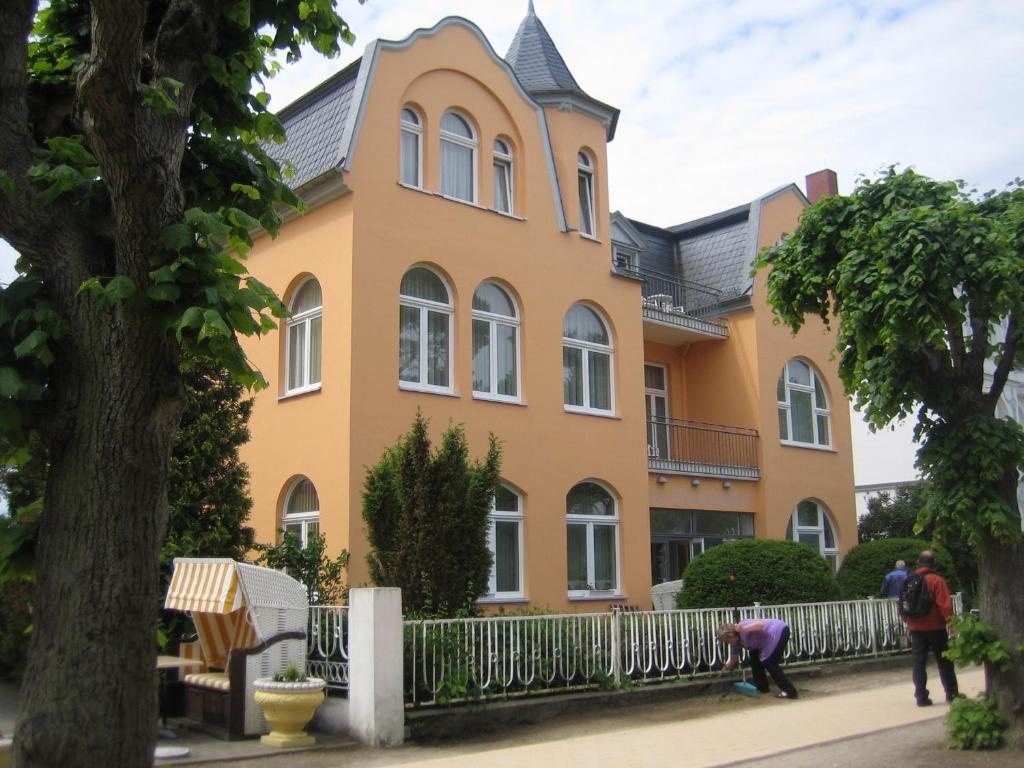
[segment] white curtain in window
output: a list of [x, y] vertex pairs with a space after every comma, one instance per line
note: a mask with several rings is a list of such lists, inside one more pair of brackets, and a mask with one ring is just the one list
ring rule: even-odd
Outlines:
[[415, 307], [404, 306], [400, 306], [400, 337], [399, 356], [400, 380], [412, 382], [420, 381], [420, 310]]
[[564, 403], [568, 405], [584, 406], [583, 389], [584, 380], [583, 369], [583, 351], [577, 348], [569, 347], [563, 347], [563, 369]]
[[497, 333], [496, 346], [497, 366], [496, 376], [497, 394], [512, 397], [517, 395], [517, 367], [516, 341], [517, 333], [515, 327], [497, 323], [495, 327]]
[[593, 196], [592, 178], [591, 174], [581, 171], [578, 175], [580, 215], [580, 220], [579, 224], [581, 232], [588, 235], [594, 235]]
[[427, 348], [428, 352], [427, 367], [427, 383], [434, 386], [448, 387], [449, 383], [448, 373], [449, 327], [449, 315], [444, 313], [428, 311], [428, 329]]
[[319, 383], [321, 380], [322, 350], [322, 316], [312, 317], [309, 323], [310, 333], [310, 339], [309, 352], [310, 356], [309, 369], [309, 384]]
[[419, 135], [410, 131], [401, 130], [401, 182], [411, 186], [419, 186]]
[[498, 160], [494, 160], [494, 206], [496, 210], [507, 213], [511, 212], [511, 201], [510, 166], [506, 161]]
[[591, 351], [588, 353], [589, 359], [589, 383], [590, 407], [596, 409], [611, 410], [611, 401], [610, 356], [599, 352]]
[[563, 335], [567, 338], [598, 344], [609, 345], [607, 332], [603, 323], [593, 310], [583, 304], [576, 304], [566, 313], [563, 329]]
[[490, 368], [490, 323], [483, 320], [473, 320], [473, 389], [477, 392], [490, 392], [491, 387]]
[[594, 540], [594, 576], [595, 582], [593, 586], [595, 590], [614, 590], [616, 585], [616, 568], [615, 535], [616, 527], [612, 525], [595, 525], [593, 526]]
[[288, 389], [293, 390], [301, 387], [304, 383], [305, 339], [307, 326], [304, 322], [289, 326], [288, 355]]
[[443, 139], [441, 139], [441, 191], [444, 195], [458, 199], [473, 202], [473, 159], [474, 153], [472, 148]]

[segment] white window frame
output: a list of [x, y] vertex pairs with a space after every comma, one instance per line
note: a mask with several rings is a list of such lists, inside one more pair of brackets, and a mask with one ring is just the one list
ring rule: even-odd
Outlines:
[[[481, 601], [497, 601], [513, 599], [522, 599], [524, 595], [524, 523], [523, 498], [521, 494], [509, 485], [502, 483], [502, 487], [515, 496], [517, 503], [517, 511], [496, 510], [496, 499], [492, 500], [488, 531], [488, 547], [492, 557], [492, 564], [488, 584], [488, 593]], [[497, 569], [496, 526], [497, 522], [513, 522], [517, 524], [518, 549], [517, 547], [518, 567], [517, 571], [519, 583], [517, 589], [513, 591], [497, 592]]]
[[[465, 114], [455, 109], [447, 109], [443, 114], [438, 126], [443, 126], [444, 116], [451, 113], [465, 122], [471, 135], [470, 140], [439, 127], [440, 141], [442, 145], [447, 142], [471, 149], [471, 195], [469, 200], [448, 194], [441, 190], [442, 196], [454, 200], [478, 204], [479, 193], [478, 174], [478, 144], [477, 135], [473, 125], [473, 121]], [[444, 153], [442, 148], [439, 156], [440, 170], [439, 186], [443, 186], [444, 170]]]
[[[312, 481], [305, 477], [301, 477], [292, 483], [285, 500], [282, 511], [281, 524], [282, 531], [287, 532], [287, 525], [301, 525], [301, 531], [299, 536], [301, 545], [304, 549], [308, 546], [310, 531], [310, 524], [315, 523], [319, 532], [320, 511], [319, 506], [319, 495]], [[314, 491], [317, 495], [318, 507], [317, 511], [298, 513], [288, 513], [294, 493], [304, 481], [309, 482]]]
[[[508, 202], [508, 210], [503, 210], [498, 207], [497, 199], [492, 201], [494, 210], [504, 214], [513, 215], [515, 210], [514, 191], [514, 161], [510, 142], [503, 138], [498, 137], [495, 141], [493, 153], [493, 171], [496, 175], [498, 166], [502, 166], [505, 170], [505, 190]], [[505, 152], [501, 152], [498, 148], [498, 143], [505, 148]]]
[[[581, 150], [577, 154], [578, 178], [578, 188], [580, 181], [585, 181], [579, 201], [579, 226], [580, 234], [586, 237], [597, 238], [596, 221], [596, 213], [594, 208], [595, 196], [594, 191], [595, 163], [588, 153]], [[583, 195], [586, 194], [589, 213], [589, 217], [584, 217]]]
[[[405, 105], [400, 112], [400, 132], [415, 136], [417, 144], [416, 172], [417, 178], [415, 188], [423, 189], [423, 119], [418, 110], [409, 105]], [[410, 186], [403, 179], [403, 170], [404, 156], [402, 152], [402, 144], [400, 139], [400, 167], [399, 182], [405, 186]], [[418, 123], [414, 124], [406, 121], [403, 113], [407, 110], [417, 117]]]
[[[793, 510], [790, 523], [792, 534], [792, 541], [800, 543], [800, 534], [816, 534], [819, 542], [818, 550], [820, 555], [830, 563], [834, 571], [838, 571], [839, 561], [839, 538], [838, 531], [825, 506], [813, 498], [802, 499], [800, 503], [808, 502], [815, 505], [818, 515], [816, 525], [812, 526], [801, 525], [799, 521], [799, 503]], [[826, 521], [832, 532], [834, 546], [830, 547], [826, 546], [825, 527]]]
[[[406, 272], [416, 268], [423, 268], [434, 274], [441, 282], [448, 294], [449, 304], [444, 304], [426, 299], [399, 294], [400, 307], [405, 306], [419, 311], [419, 351], [419, 380], [415, 382], [402, 380], [399, 373], [399, 387], [406, 390], [452, 394], [455, 362], [454, 357], [454, 310], [451, 287], [441, 275], [431, 268], [421, 265], [413, 265]], [[428, 312], [437, 312], [447, 315], [448, 331], [448, 382], [444, 386], [428, 384]], [[399, 320], [399, 337], [401, 332], [401, 320]]]
[[[564, 402], [564, 372], [563, 376], [563, 405], [565, 411], [570, 412], [604, 416], [614, 415], [616, 403], [615, 370], [615, 359], [613, 341], [610, 327], [600, 311], [590, 305], [581, 304], [594, 312], [603, 326], [610, 342], [607, 346], [591, 342], [570, 338], [563, 335], [562, 342], [564, 358], [564, 348], [568, 347], [582, 350], [583, 392], [584, 405], [569, 404]], [[589, 370], [590, 356], [590, 351], [607, 354], [609, 358], [609, 391], [610, 409], [605, 409], [590, 407], [590, 374]], [[568, 311], [572, 310], [575, 304]]]
[[[522, 402], [521, 361], [521, 342], [519, 308], [510, 291], [499, 283], [492, 281], [484, 281], [481, 286], [488, 283], [500, 289], [509, 300], [515, 313], [515, 317], [481, 311], [474, 308], [472, 312], [472, 320], [487, 322], [489, 329], [489, 355], [490, 387], [489, 391], [477, 390], [473, 384], [473, 398], [518, 403]], [[503, 395], [497, 392], [497, 346], [495, 342], [498, 324], [513, 328], [515, 341], [516, 389], [516, 396]], [[471, 337], [473, 331], [471, 325]]]
[[[669, 379], [668, 367], [661, 363], [645, 361], [644, 367], [660, 369], [662, 373], [664, 388], [660, 389], [649, 387], [646, 383], [646, 369], [645, 373], [645, 402], [648, 408], [651, 408], [651, 416], [657, 417], [652, 407], [657, 399], [661, 398], [664, 402], [665, 408], [664, 424], [651, 425], [649, 416], [645, 413], [648, 420], [647, 428], [648, 440], [648, 457], [663, 460], [671, 460], [672, 449], [670, 424], [671, 418], [671, 404], [668, 391]], [[664, 435], [666, 455], [661, 457], [655, 433], [656, 428]], [[652, 443], [651, 437], [655, 437], [655, 441]]]
[[[614, 493], [604, 483], [591, 479], [575, 484], [569, 493], [581, 484], [591, 483], [600, 487], [612, 498], [614, 515], [589, 515], [569, 514], [568, 509], [568, 493], [566, 497], [566, 537], [569, 525], [585, 525], [587, 546], [587, 583], [590, 589], [578, 590], [566, 589], [569, 599], [603, 598], [620, 596], [622, 580], [621, 533], [619, 501]], [[614, 526], [615, 576], [615, 584], [611, 590], [599, 590], [591, 588], [595, 581], [595, 540], [594, 529], [596, 525]], [[568, 579], [568, 560], [567, 563], [566, 561]]]
[[[828, 401], [828, 392], [824, 382], [816, 367], [807, 359], [796, 357], [786, 362], [780, 375], [785, 387], [785, 401], [777, 401], [777, 411], [785, 413], [788, 437], [784, 438], [780, 435], [780, 442], [784, 445], [822, 449], [832, 449], [833, 427], [831, 423], [831, 413]], [[814, 442], [806, 442], [794, 440], [793, 418], [791, 404], [791, 391], [809, 393], [812, 404], [811, 424]], [[811, 377], [810, 385], [799, 384], [789, 381], [788, 368], [793, 361], [798, 361], [808, 366]], [[819, 434], [818, 416], [824, 416], [828, 425], [828, 442], [822, 442]], [[819, 405], [815, 387], [815, 380], [819, 385], [826, 404], [823, 408]]]
[[[304, 288], [312, 282], [317, 282], [321, 292], [321, 302], [319, 306], [291, 316], [287, 319], [285, 330], [285, 360], [284, 395], [294, 395], [321, 389], [323, 373], [323, 308], [322, 287], [314, 276], [305, 280], [296, 288], [291, 303], [292, 307]], [[299, 384], [295, 387], [289, 387], [291, 376], [292, 328], [304, 326], [302, 355], [299, 362], [302, 369]], [[321, 366], [320, 378], [314, 382], [310, 381], [311, 376], [310, 371], [312, 344], [312, 321], [317, 318], [321, 318], [321, 337], [320, 342]]]

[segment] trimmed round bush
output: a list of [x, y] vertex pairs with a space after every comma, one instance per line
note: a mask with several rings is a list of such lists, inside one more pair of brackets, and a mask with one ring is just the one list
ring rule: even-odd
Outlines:
[[764, 605], [839, 600], [840, 591], [834, 575], [827, 561], [808, 546], [790, 541], [764, 540], [739, 540], [725, 543], [710, 549], [692, 561], [683, 573], [684, 587], [676, 599], [679, 608], [737, 607], [753, 605], [756, 601]]
[[846, 554], [837, 576], [843, 598], [848, 600], [879, 596], [882, 583], [886, 574], [893, 570], [896, 560], [904, 560], [912, 571], [921, 550], [931, 547], [936, 555], [936, 571], [947, 580], [951, 593], [955, 593], [959, 588], [951, 558], [943, 548], [915, 538], [891, 538], [862, 543], [854, 547]]

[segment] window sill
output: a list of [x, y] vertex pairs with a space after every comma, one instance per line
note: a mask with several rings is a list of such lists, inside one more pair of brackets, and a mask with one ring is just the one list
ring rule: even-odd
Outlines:
[[440, 192], [426, 189], [422, 187], [409, 185], [399, 181], [398, 186], [411, 191], [416, 192], [433, 197], [437, 197], [483, 211], [490, 212], [502, 217], [518, 221], [526, 221], [526, 218], [510, 212], [505, 212], [482, 205], [478, 202], [474, 201], [470, 201], [446, 195]]
[[597, 244], [603, 244], [603, 241], [592, 235], [589, 235], [582, 232], [578, 232], [579, 236], [582, 239], [590, 241]]
[[475, 603], [482, 605], [511, 604], [528, 604], [531, 600], [523, 596], [520, 595], [516, 596], [500, 596], [486, 597], [478, 599]]
[[526, 407], [527, 403], [519, 399], [507, 399], [496, 396], [491, 396], [485, 393], [474, 392], [472, 396], [474, 400], [521, 407]]
[[809, 443], [798, 442], [780, 439], [780, 444], [785, 447], [798, 448], [835, 453], [839, 452], [831, 446], [825, 446]]
[[626, 600], [627, 596], [621, 593], [610, 593], [603, 595], [577, 595], [569, 594], [567, 598], [569, 602], [585, 602], [608, 601], [617, 601]]
[[452, 390], [439, 389], [427, 387], [420, 385], [399, 381], [399, 390], [426, 394], [437, 395], [458, 398], [461, 396]]
[[321, 384], [316, 384], [318, 385], [297, 390], [290, 391], [278, 396], [277, 398], [278, 402], [316, 393], [321, 392]]
[[615, 420], [622, 420], [622, 417], [610, 411], [601, 411], [589, 410], [568, 406], [564, 406], [564, 412], [577, 415], [590, 416]]

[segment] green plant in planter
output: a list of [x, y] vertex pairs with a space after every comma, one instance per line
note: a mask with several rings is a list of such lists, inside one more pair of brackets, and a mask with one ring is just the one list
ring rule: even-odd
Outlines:
[[299, 682], [306, 682], [308, 678], [305, 672], [300, 669], [293, 663], [289, 663], [283, 672], [275, 674], [273, 677], [274, 682], [286, 682], [290, 683]]
[[1007, 720], [993, 699], [984, 696], [977, 699], [957, 698], [952, 702], [947, 720], [948, 747], [952, 749], [973, 750], [985, 750], [996, 749], [1003, 745], [1004, 739], [1003, 735], [1007, 727]]

